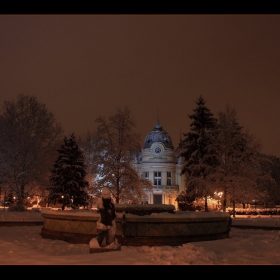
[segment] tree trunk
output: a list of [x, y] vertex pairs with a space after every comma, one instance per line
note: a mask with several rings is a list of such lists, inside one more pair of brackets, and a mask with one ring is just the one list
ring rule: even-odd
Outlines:
[[207, 196], [205, 196], [204, 200], [205, 198], [205, 212], [208, 212], [208, 207]]
[[223, 203], [223, 212], [226, 212], [226, 198], [224, 196]]
[[233, 217], [235, 217], [235, 200], [233, 200]]
[[20, 194], [19, 192], [18, 198], [17, 205], [19, 205], [23, 206], [24, 198], [24, 192], [25, 186], [23, 185], [21, 185], [20, 190]]
[[117, 182], [116, 191], [116, 203], [119, 203], [120, 191], [120, 180], [117, 176], [117, 179], [116, 184]]
[[224, 189], [223, 198], [223, 207], [222, 205], [223, 209], [223, 212], [226, 212], [226, 188]]

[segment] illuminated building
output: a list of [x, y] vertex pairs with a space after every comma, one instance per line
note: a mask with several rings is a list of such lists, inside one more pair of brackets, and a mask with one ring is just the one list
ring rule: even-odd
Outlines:
[[170, 135], [163, 129], [158, 120], [152, 131], [148, 133], [144, 141], [144, 145], [138, 158], [134, 161], [133, 165], [139, 175], [149, 180], [153, 183], [153, 191], [147, 193], [148, 201], [143, 201], [143, 203], [156, 204], [174, 204], [177, 209], [177, 204], [175, 200], [177, 196], [180, 192], [185, 190], [186, 179], [185, 175], [181, 175], [182, 165], [182, 158], [179, 156], [180, 150], [179, 146], [175, 151]]

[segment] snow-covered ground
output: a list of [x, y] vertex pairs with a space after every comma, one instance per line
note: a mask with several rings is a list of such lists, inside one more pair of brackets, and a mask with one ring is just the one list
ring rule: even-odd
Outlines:
[[[54, 240], [42, 238], [40, 234], [42, 226], [0, 226], [0, 265], [280, 265], [280, 230], [248, 229], [241, 229], [232, 227], [229, 238], [209, 241], [190, 242], [182, 245], [173, 247], [169, 246], [156, 246], [152, 247], [144, 246], [139, 247], [127, 246], [122, 246], [121, 251], [97, 253], [89, 253], [89, 245], [85, 244], [73, 244], [58, 240]], [[280, 216], [237, 216], [233, 221], [233, 225], [238, 223], [254, 225], [280, 226]], [[31, 211], [27, 211], [23, 213], [3, 211], [0, 209], [0, 221], [41, 221], [42, 217], [40, 212]]]

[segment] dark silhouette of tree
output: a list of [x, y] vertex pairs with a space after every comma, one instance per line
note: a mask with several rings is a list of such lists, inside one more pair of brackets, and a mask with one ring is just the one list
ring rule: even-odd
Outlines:
[[213, 167], [216, 163], [215, 158], [209, 151], [209, 146], [213, 140], [210, 132], [215, 127], [217, 120], [214, 115], [205, 105], [205, 100], [200, 96], [196, 102], [196, 107], [191, 115], [188, 115], [192, 121], [190, 125], [190, 131], [187, 133], [183, 133], [185, 138], [180, 143], [182, 151], [181, 155], [184, 159], [184, 164], [181, 174], [187, 174], [187, 181], [186, 196], [189, 196], [185, 199], [191, 211], [194, 208], [193, 203], [197, 198], [204, 198], [205, 204], [205, 211], [208, 211], [207, 201], [207, 197], [210, 193], [210, 191], [207, 182], [207, 175], [212, 172]]
[[70, 206], [76, 208], [82, 206], [86, 206], [88, 202], [88, 196], [86, 190], [88, 183], [85, 179], [86, 173], [86, 167], [84, 163], [84, 158], [83, 154], [76, 141], [74, 133], [72, 133], [70, 138], [64, 137], [64, 142], [58, 150], [58, 157], [53, 166], [53, 168], [51, 171], [50, 181], [52, 186], [49, 188], [49, 193], [48, 197], [49, 201], [53, 203], [57, 203], [57, 202], [62, 204], [62, 210], [64, 210], [65, 206]]
[[95, 120], [98, 124], [96, 135], [98, 139], [94, 149], [95, 160], [97, 177], [95, 179], [95, 183], [100, 192], [102, 187], [107, 186], [111, 191], [116, 203], [123, 202], [130, 200], [137, 201], [146, 196], [145, 190], [152, 190], [152, 185], [150, 181], [140, 177], [132, 165], [133, 160], [138, 157], [139, 152], [141, 148], [139, 141], [140, 138], [138, 134], [134, 132], [135, 122], [131, 116], [130, 111], [127, 106], [123, 110], [118, 109], [116, 114], [109, 117], [108, 121], [103, 117], [99, 117]]
[[6, 200], [9, 204], [10, 205], [16, 204], [14, 203], [16, 202], [15, 199], [16, 198], [12, 190], [10, 189], [8, 192], [7, 197], [6, 195]]
[[54, 115], [48, 111], [45, 104], [39, 103], [36, 97], [20, 94], [16, 101], [4, 101], [2, 112], [0, 116], [0, 156], [1, 160], [0, 165], [0, 185], [4, 189], [13, 191], [17, 199], [18, 208], [24, 209], [24, 203], [27, 197], [32, 194], [34, 188], [44, 190], [48, 182], [49, 170], [55, 157], [55, 154], [61, 140], [63, 131], [60, 124], [56, 122]]
[[267, 192], [267, 199], [262, 201], [266, 204], [264, 205], [271, 204], [275, 204], [279, 205], [280, 203], [280, 159], [277, 157], [272, 155], [268, 155], [262, 154], [261, 157], [263, 158], [262, 165], [265, 171], [269, 173], [274, 180], [274, 183], [269, 182], [266, 184]]
[[185, 192], [187, 191], [183, 191], [176, 197], [175, 201], [176, 200], [178, 204], [178, 208], [183, 211], [188, 211], [203, 210], [201, 209], [203, 208], [198, 205], [194, 205], [194, 203], [193, 203], [195, 198], [194, 196], [188, 195], [189, 194]]

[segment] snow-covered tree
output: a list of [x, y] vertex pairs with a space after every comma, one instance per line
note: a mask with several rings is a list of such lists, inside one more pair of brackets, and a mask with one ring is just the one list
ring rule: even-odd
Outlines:
[[261, 145], [254, 137], [244, 130], [237, 122], [236, 111], [229, 106], [227, 106], [226, 110], [219, 113], [218, 116], [218, 123], [213, 133], [215, 140], [211, 147], [211, 151], [215, 156], [218, 163], [215, 168], [215, 172], [210, 173], [210, 182], [212, 186], [223, 192], [223, 211], [225, 211], [227, 199], [233, 201], [233, 210], [235, 210], [235, 202], [242, 202], [247, 201], [247, 203], [253, 199], [264, 198], [267, 194], [267, 185], [273, 183], [273, 180], [267, 171], [265, 171], [263, 167], [264, 158], [260, 156]]
[[97, 133], [88, 131], [85, 135], [79, 137], [79, 145], [83, 153], [85, 159], [86, 171], [87, 172], [86, 179], [89, 183], [88, 189], [89, 199], [90, 206], [92, 207], [97, 204], [99, 194], [99, 190], [96, 186], [95, 183], [95, 179], [97, 175], [97, 167], [96, 163], [97, 157], [95, 153], [96, 153], [96, 144], [98, 139], [96, 134]]
[[44, 189], [48, 182], [49, 170], [55, 157], [55, 154], [61, 140], [63, 131], [60, 124], [56, 122], [54, 115], [48, 111], [45, 104], [39, 103], [36, 97], [20, 94], [16, 101], [4, 101], [3, 107], [1, 111], [0, 120], [0, 184], [3, 190], [10, 190], [14, 193], [19, 209], [21, 204], [23, 210], [23, 205], [25, 200], [32, 192], [34, 188], [39, 188]]
[[271, 176], [274, 180], [274, 182], [268, 182], [265, 186], [267, 190], [267, 199], [264, 199], [262, 202], [266, 204], [280, 204], [280, 160], [277, 156], [261, 154], [260, 156], [263, 160], [262, 161], [262, 165], [265, 171], [271, 175]]
[[88, 183], [85, 179], [86, 175], [86, 167], [84, 163], [84, 158], [83, 154], [76, 141], [74, 133], [72, 133], [70, 138], [64, 137], [64, 142], [58, 150], [58, 157], [53, 166], [50, 177], [51, 187], [49, 187], [49, 193], [48, 197], [49, 201], [53, 203], [57, 203], [57, 202], [62, 204], [62, 211], [67, 206], [75, 207], [86, 206], [88, 202], [88, 196], [87, 191]]
[[192, 121], [190, 125], [190, 131], [187, 133], [183, 133], [185, 138], [181, 141], [180, 145], [182, 149], [181, 155], [184, 159], [184, 165], [182, 170], [182, 174], [187, 174], [187, 181], [186, 196], [189, 196], [184, 200], [188, 202], [190, 210], [192, 210], [194, 199], [203, 197], [205, 200], [205, 211], [208, 211], [207, 204], [207, 196], [211, 193], [207, 181], [207, 177], [212, 171], [216, 163], [215, 158], [209, 151], [209, 145], [213, 142], [211, 131], [215, 126], [217, 122], [217, 120], [212, 112], [206, 107], [204, 98], [200, 96], [196, 102], [196, 107], [191, 115], [188, 115]]
[[109, 117], [108, 121], [103, 117], [99, 117], [95, 120], [98, 123], [97, 132], [98, 141], [97, 141], [94, 152], [96, 157], [95, 159], [97, 177], [95, 179], [95, 184], [100, 189], [105, 186], [109, 187], [117, 203], [138, 199], [139, 201], [146, 196], [145, 190], [152, 190], [152, 185], [150, 181], [140, 177], [132, 165], [132, 161], [137, 157], [141, 148], [139, 141], [140, 138], [138, 134], [134, 132], [135, 122], [131, 115], [129, 108], [125, 106], [124, 110], [118, 109], [116, 114]]

